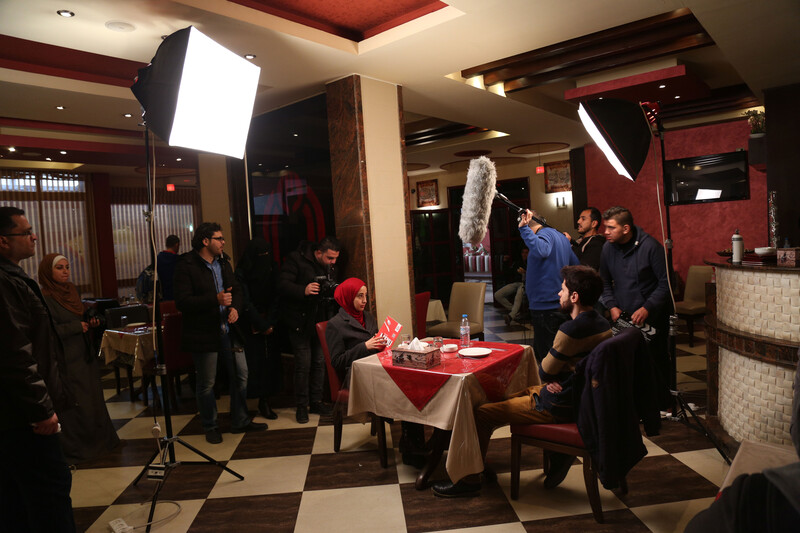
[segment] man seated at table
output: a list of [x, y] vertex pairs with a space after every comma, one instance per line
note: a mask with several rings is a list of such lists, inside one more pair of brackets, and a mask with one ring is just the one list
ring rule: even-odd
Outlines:
[[[552, 347], [542, 362], [539, 371], [542, 384], [527, 388], [504, 401], [484, 404], [475, 409], [475, 420], [482, 457], [485, 461], [490, 439], [495, 428], [511, 424], [560, 423], [574, 421], [574, 412], [572, 383], [576, 364], [591, 352], [594, 347], [612, 335], [609, 323], [592, 308], [603, 290], [602, 278], [591, 266], [564, 266], [560, 271], [564, 281], [559, 294], [561, 309], [572, 318], [561, 325], [555, 337]], [[480, 474], [475, 473], [466, 477], [454, 484], [450, 481], [434, 484], [432, 490], [437, 496], [444, 497], [470, 496], [479, 493], [481, 486]], [[564, 479], [574, 459], [572, 456], [550, 453], [550, 471], [544, 483], [545, 488], [554, 488]]]

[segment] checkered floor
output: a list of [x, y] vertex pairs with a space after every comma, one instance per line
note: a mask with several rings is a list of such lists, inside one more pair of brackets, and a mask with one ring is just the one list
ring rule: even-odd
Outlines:
[[[645, 440], [649, 453], [628, 475], [629, 493], [621, 497], [600, 487], [606, 524], [600, 525], [593, 520], [584, 487], [581, 466], [576, 462], [560, 487], [550, 491], [543, 490], [541, 450], [525, 448], [520, 499], [513, 502], [509, 496], [510, 437], [506, 429], [495, 432], [487, 460], [498, 473], [498, 482], [485, 485], [479, 497], [450, 500], [437, 498], [428, 490], [416, 491], [413, 484], [417, 471], [401, 463], [396, 447], [399, 437], [399, 423], [394, 423], [387, 438], [391, 450], [388, 469], [380, 468], [375, 438], [370, 436], [369, 427], [357, 423], [345, 424], [341, 453], [334, 453], [332, 420], [312, 415], [309, 424], [297, 425], [288, 397], [276, 400], [279, 417], [265, 433], [231, 435], [225, 395], [218, 401], [223, 444], [206, 444], [190, 390], [184, 385], [179, 408], [172, 418], [174, 434], [244, 476], [243, 482], [213, 465], [182, 465], [174, 469], [164, 485], [156, 511], [154, 531], [181, 532], [257, 531], [276, 532], [427, 532], [462, 530], [482, 533], [568, 531], [681, 531], [694, 514], [710, 505], [728, 469], [710, 442], [678, 422], [666, 422], [660, 436]], [[124, 445], [89, 464], [80, 465], [73, 475], [72, 497], [78, 531], [110, 531], [109, 521], [122, 517], [131, 527], [145, 524], [155, 483], [144, 479], [136, 487], [131, 484], [154, 451], [153, 410], [138, 402], [130, 403], [127, 389], [117, 396], [110, 372], [104, 379], [108, 409]], [[687, 345], [688, 336], [679, 337], [679, 388], [693, 395], [687, 400], [702, 406], [705, 386], [705, 351], [701, 331], [693, 349]], [[501, 314], [487, 305], [485, 319], [486, 341], [530, 342], [531, 332], [520, 326], [506, 327]], [[199, 456], [177, 443], [177, 460], [198, 460]], [[445, 478], [443, 469], [433, 478]]]

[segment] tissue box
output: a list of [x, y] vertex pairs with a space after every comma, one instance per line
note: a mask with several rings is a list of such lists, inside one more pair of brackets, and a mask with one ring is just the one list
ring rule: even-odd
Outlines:
[[439, 347], [430, 346], [420, 351], [413, 351], [404, 347], [392, 349], [392, 361], [393, 365], [422, 369], [427, 369], [439, 365], [441, 360], [441, 352]]
[[796, 267], [800, 266], [800, 248], [779, 248], [777, 251], [777, 265], [780, 266]]

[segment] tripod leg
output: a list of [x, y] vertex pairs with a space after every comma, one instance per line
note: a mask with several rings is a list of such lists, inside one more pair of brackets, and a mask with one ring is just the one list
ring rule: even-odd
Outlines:
[[173, 437], [174, 441], [179, 443], [190, 450], [204, 458], [208, 462], [218, 466], [236, 477], [241, 480], [245, 478], [238, 473], [217, 461], [211, 457], [200, 450], [189, 444], [178, 437]]
[[[721, 444], [715, 435], [709, 431], [703, 421], [694, 412], [678, 391], [670, 391], [676, 400], [676, 402], [680, 407], [677, 418], [683, 422], [689, 427], [693, 427], [691, 420], [695, 422], [699, 428], [694, 428], [705, 436], [711, 442], [729, 466], [731, 461], [727, 454], [723, 449]], [[691, 415], [691, 419], [687, 416], [687, 412]]]

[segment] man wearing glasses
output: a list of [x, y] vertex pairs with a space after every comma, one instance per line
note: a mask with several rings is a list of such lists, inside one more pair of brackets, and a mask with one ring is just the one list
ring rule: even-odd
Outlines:
[[231, 428], [232, 434], [266, 430], [267, 424], [254, 422], [247, 411], [246, 394], [248, 372], [244, 351], [233, 351], [232, 337], [234, 325], [238, 319], [238, 310], [242, 308], [242, 293], [227, 257], [223, 252], [225, 241], [219, 224], [206, 222], [198, 226], [192, 239], [193, 250], [182, 255], [175, 269], [174, 282], [174, 293], [176, 305], [183, 315], [182, 350], [192, 353], [196, 371], [196, 397], [206, 439], [209, 443], [218, 444], [223, 441], [217, 422], [217, 410], [214, 389], [218, 357], [223, 360], [229, 377]]
[[75, 528], [70, 499], [71, 475], [62, 451], [57, 433], [60, 429], [57, 412], [61, 412], [70, 405], [69, 397], [60, 379], [59, 364], [64, 365], [63, 350], [38, 286], [19, 266], [19, 262], [34, 255], [37, 238], [22, 209], [4, 205], [0, 209], [0, 291], [3, 301], [0, 311], [0, 334], [4, 347], [0, 356], [0, 453], [4, 459], [0, 463], [0, 514], [3, 531], [43, 531], [74, 532]]

